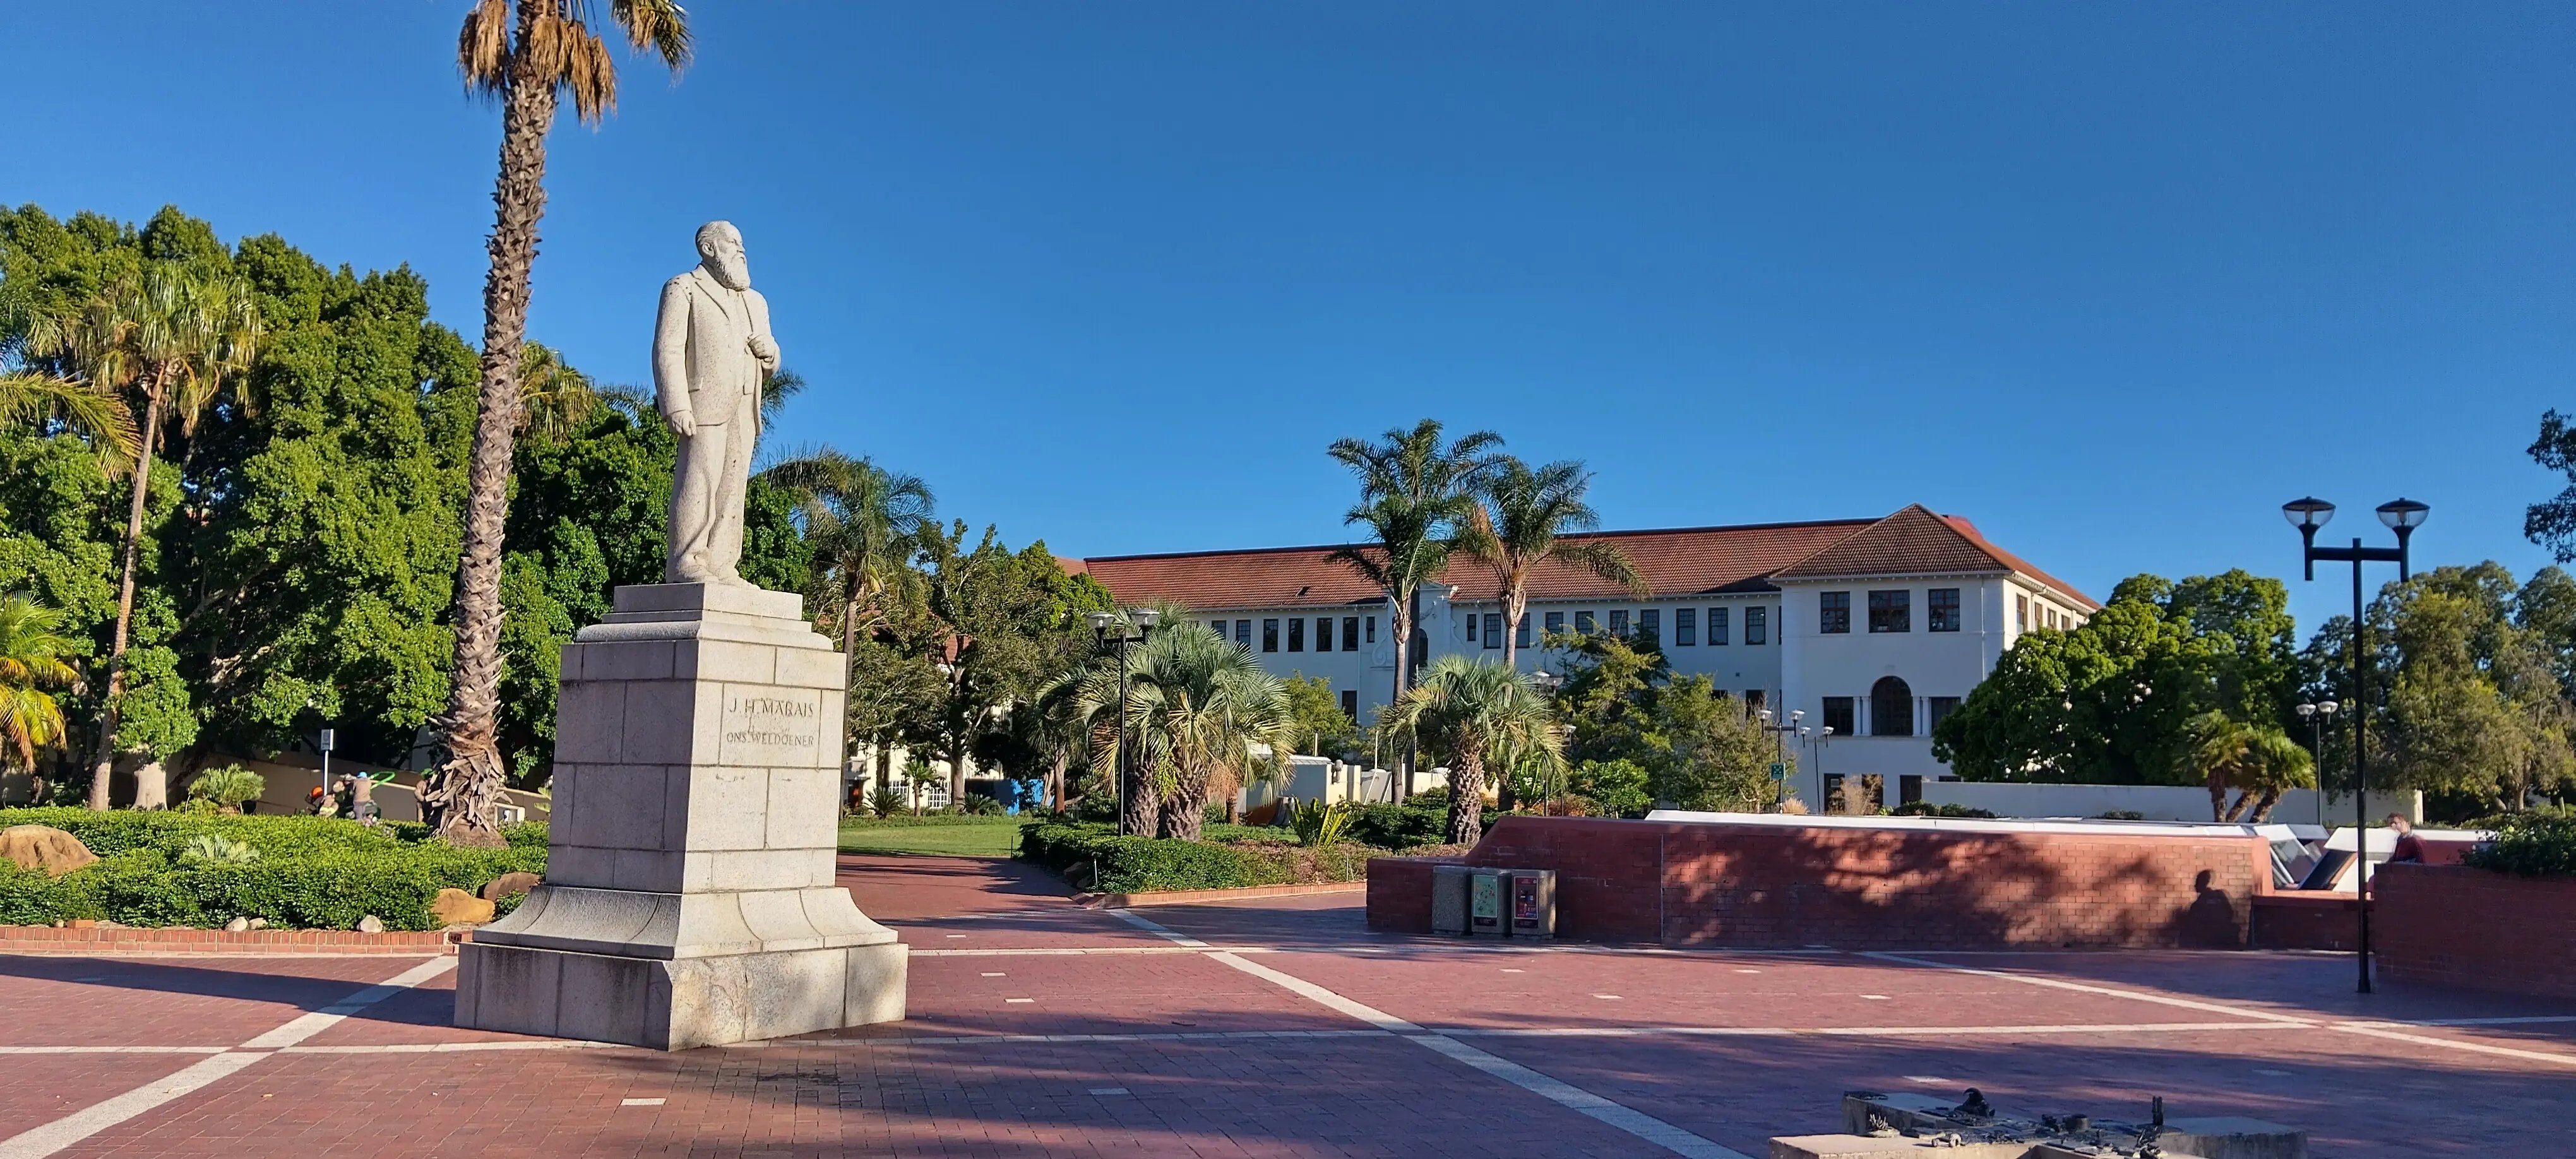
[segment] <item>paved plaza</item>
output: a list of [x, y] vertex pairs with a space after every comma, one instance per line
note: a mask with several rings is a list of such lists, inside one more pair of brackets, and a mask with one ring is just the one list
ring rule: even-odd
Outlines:
[[844, 883], [913, 947], [911, 1017], [905, 1023], [677, 1054], [452, 1029], [453, 959], [378, 955], [126, 958], [0, 955], [0, 1159], [53, 1155], [928, 1156], [1760, 1156], [1770, 1135], [1832, 1129], [1847, 1088], [1952, 1094], [1971, 1084], [2011, 1107], [2122, 1115], [2163, 1094], [2176, 1115], [2245, 1114], [2311, 1130], [2317, 1156], [2576, 1155], [2576, 1006], [2406, 989], [2356, 996], [2349, 956], [2251, 953], [1888, 954], [1692, 952], [1435, 941], [1368, 934], [1356, 894], [1120, 912], [1073, 908], [1053, 882], [1013, 863], [932, 858], [843, 858]]

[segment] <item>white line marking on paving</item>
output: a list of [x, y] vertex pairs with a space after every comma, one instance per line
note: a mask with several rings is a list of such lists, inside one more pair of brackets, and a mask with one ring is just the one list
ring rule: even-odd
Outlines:
[[348, 1015], [453, 969], [456, 959], [442, 956], [416, 966], [382, 984], [355, 991], [332, 1005], [301, 1016], [242, 1045], [241, 1049], [212, 1054], [169, 1076], [125, 1092], [0, 1142], [0, 1159], [43, 1159], [112, 1127], [229, 1076], [269, 1056], [262, 1047], [289, 1047], [345, 1019]]
[[1440, 1034], [1406, 1036], [1413, 1042], [1615, 1128], [1692, 1159], [1747, 1159], [1751, 1157], [1643, 1113]]
[[982, 972], [980, 976], [988, 978], [1002, 977], [1006, 976], [1006, 972]]
[[1734, 972], [1741, 974], [1757, 974], [1761, 972], [1759, 969], [1751, 968], [1736, 968]]
[[665, 1104], [666, 1099], [658, 1097], [650, 1098], [623, 1098], [619, 1104], [623, 1107], [648, 1106], [661, 1106]]
[[2367, 1020], [2355, 1022], [2349, 1025], [2375, 1027], [2439, 1027], [2444, 1026], [2467, 1027], [2565, 1023], [2576, 1022], [2576, 1015], [2556, 1015], [2552, 1016], [2517, 1016], [2396, 1021]]
[[1877, 994], [1860, 994], [1859, 997], [1865, 1000], [1882, 1001], [1890, 1001], [1889, 996]]
[[2244, 1018], [2267, 1020], [2287, 1026], [2313, 1026], [2312, 1020], [2273, 1013], [2131, 990], [2036, 977], [2006, 971], [1982, 969], [1888, 952], [1863, 952], [1860, 956], [1877, 960], [1962, 973], [2035, 986], [2135, 1000]]
[[1180, 946], [1201, 949], [1211, 948], [1207, 942], [1181, 934], [1129, 910], [1120, 909], [1108, 911], [1114, 916], [1138, 928], [1157, 935]]
[[1621, 996], [1614, 994], [1594, 994], [1591, 996], [1598, 1000], [1621, 1000]]
[[613, 1043], [564, 1039], [536, 1039], [403, 1044], [353, 1045], [298, 1045], [281, 1048], [279, 1053], [318, 1054], [395, 1054], [546, 1050], [638, 1050], [647, 1049]]
[[2333, 1024], [2332, 1029], [2347, 1033], [2498, 1056], [2550, 1063], [2565, 1066], [2576, 1066], [2576, 1056], [2559, 1053], [2528, 1050], [2405, 1033], [2362, 1023]]
[[1502, 968], [1499, 972], [1512, 973], [1525, 973], [1526, 971], [1520, 968]]
[[458, 959], [443, 956], [425, 962], [382, 984], [354, 992], [336, 1003], [308, 1013], [241, 1044], [243, 1049], [272, 1049], [295, 1045], [345, 1020], [349, 1015], [454, 969]]
[[1903, 1076], [1907, 1081], [1920, 1084], [1941, 1086], [1954, 1085], [1954, 1080], [1934, 1076], [1908, 1075]]
[[[1190, 947], [1161, 945], [1141, 946], [1010, 948], [913, 948], [909, 955], [913, 957], [982, 957], [1124, 955], [1147, 954], [1170, 955], [1197, 953], [1196, 949]], [[1236, 952], [1277, 952], [1266, 947], [1239, 947]]]
[[1033, 998], [1022, 997], [1006, 998], [1006, 1003], [1011, 1004], [1027, 1004], [1035, 1002]]

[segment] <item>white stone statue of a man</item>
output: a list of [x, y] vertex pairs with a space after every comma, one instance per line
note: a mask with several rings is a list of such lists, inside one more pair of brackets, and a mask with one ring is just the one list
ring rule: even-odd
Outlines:
[[658, 406], [678, 438], [665, 582], [754, 587], [736, 573], [744, 535], [745, 487], [759, 425], [763, 381], [781, 363], [764, 297], [752, 289], [740, 234], [730, 223], [713, 220], [695, 234], [701, 266], [666, 282], [660, 301], [652, 360]]

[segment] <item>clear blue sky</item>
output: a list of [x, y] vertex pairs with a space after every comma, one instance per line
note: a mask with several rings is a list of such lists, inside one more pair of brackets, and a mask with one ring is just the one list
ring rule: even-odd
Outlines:
[[[2573, 405], [2576, 133], [2570, 10], [2546, 5], [999, 4], [694, 4], [702, 55], [680, 84], [630, 61], [621, 111], [602, 131], [557, 130], [532, 333], [608, 380], [643, 381], [656, 286], [691, 263], [690, 230], [719, 215], [741, 225], [789, 362], [814, 384], [788, 417], [788, 438], [831, 443], [929, 478], [945, 512], [1077, 555], [1339, 541], [1351, 487], [1321, 448], [1426, 415], [1501, 431], [1525, 457], [1589, 459], [1605, 521], [1620, 528], [1875, 515], [1917, 500], [1954, 514], [2099, 596], [2130, 572], [2295, 571], [2279, 502], [2313, 491], [2381, 541], [2369, 507], [2402, 493], [2435, 506], [2418, 546], [2425, 563], [2498, 558], [2523, 574], [2546, 560], [2519, 535], [2523, 507], [2559, 485], [2522, 455], [2543, 408]], [[498, 116], [461, 94], [451, 55], [464, 0], [313, 3], [28, 4], [10, 14], [13, 71], [0, 199], [141, 218], [173, 201], [232, 236], [276, 230], [327, 262], [420, 269], [442, 320], [475, 337]], [[2341, 577], [2292, 587], [2304, 627], [2344, 602]]]

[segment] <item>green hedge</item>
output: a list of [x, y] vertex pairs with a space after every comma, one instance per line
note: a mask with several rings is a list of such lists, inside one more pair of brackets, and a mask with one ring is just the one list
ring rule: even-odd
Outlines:
[[[235, 917], [261, 918], [278, 927], [348, 929], [372, 913], [390, 929], [434, 929], [427, 905], [443, 887], [474, 891], [505, 872], [544, 872], [546, 834], [542, 824], [509, 827], [505, 849], [465, 849], [427, 840], [428, 830], [417, 823], [389, 823], [371, 829], [348, 820], [311, 817], [212, 816], [164, 812], [95, 812], [72, 808], [0, 810], [0, 827], [39, 823], [70, 832], [101, 857], [100, 862], [57, 878], [0, 863], [0, 924], [49, 924], [57, 920], [102, 919], [132, 926], [217, 926]], [[211, 833], [243, 841], [260, 853], [248, 864], [213, 865], [186, 861], [179, 854], [190, 837]]]
[[1236, 888], [1264, 885], [1363, 880], [1368, 859], [1387, 854], [1383, 849], [1348, 843], [1310, 849], [1279, 841], [1252, 839], [1236, 835], [1277, 834], [1276, 830], [1228, 826], [1211, 828], [1211, 841], [1188, 841], [1118, 836], [1111, 825], [1041, 821], [1021, 826], [1020, 857], [1059, 872], [1098, 867], [1090, 888], [1104, 893]]
[[2464, 856], [2463, 862], [2475, 867], [2535, 877], [2576, 877], [2576, 814], [2555, 810], [2535, 810], [2527, 813], [2507, 815], [2495, 826], [2498, 836], [2493, 843], [2478, 847]]
[[1010, 825], [1028, 824], [1028, 818], [1014, 816], [943, 813], [918, 815], [900, 814], [883, 817], [844, 815], [840, 823], [842, 828], [848, 829]]

